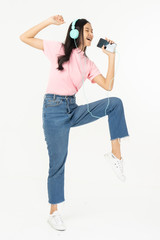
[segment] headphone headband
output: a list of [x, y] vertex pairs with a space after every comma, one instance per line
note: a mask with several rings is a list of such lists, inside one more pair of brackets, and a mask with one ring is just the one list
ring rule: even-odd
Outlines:
[[78, 20], [79, 19], [77, 19], [73, 21], [72, 24], [71, 29], [75, 29], [75, 25]]

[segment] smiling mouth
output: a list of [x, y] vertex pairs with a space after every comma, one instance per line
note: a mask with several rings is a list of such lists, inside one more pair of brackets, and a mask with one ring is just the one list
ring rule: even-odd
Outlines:
[[92, 41], [91, 40], [87, 38], [88, 41]]

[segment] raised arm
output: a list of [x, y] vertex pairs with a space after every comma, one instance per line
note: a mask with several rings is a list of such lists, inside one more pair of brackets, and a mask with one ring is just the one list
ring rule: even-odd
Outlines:
[[42, 50], [44, 50], [43, 47], [43, 40], [38, 38], [35, 38], [35, 35], [43, 29], [49, 25], [53, 24], [56, 25], [60, 25], [64, 23], [65, 23], [62, 16], [61, 15], [58, 15], [50, 17], [49, 18], [45, 20], [28, 30], [19, 36], [20, 40], [29, 45], [35, 48]]

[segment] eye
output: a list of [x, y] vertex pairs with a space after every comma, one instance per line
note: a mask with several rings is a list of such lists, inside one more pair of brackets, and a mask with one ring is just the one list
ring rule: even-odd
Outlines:
[[[89, 30], [85, 30], [88, 32], [89, 32]], [[93, 31], [90, 32], [93, 34]]]

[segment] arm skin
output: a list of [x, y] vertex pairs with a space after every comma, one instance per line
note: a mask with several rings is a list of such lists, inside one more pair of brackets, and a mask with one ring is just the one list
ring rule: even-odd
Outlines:
[[20, 36], [20, 40], [29, 45], [36, 48], [43, 50], [43, 40], [38, 38], [34, 38], [36, 34], [40, 32], [41, 30], [50, 25], [54, 23], [49, 18], [36, 25], [22, 34]]
[[114, 82], [114, 78], [115, 62], [115, 53], [114, 55], [110, 55], [108, 61], [108, 70], [107, 75], [105, 81], [106, 88], [110, 91], [111, 90], [112, 90]]
[[95, 82], [100, 86], [105, 89], [105, 90], [110, 91], [113, 89], [114, 79], [115, 62], [115, 53], [111, 53], [113, 54], [108, 55], [108, 69], [107, 73], [106, 78], [101, 74], [97, 75], [93, 80]]
[[36, 36], [37, 34], [38, 33], [43, 29], [49, 25], [53, 24], [52, 23], [50, 19], [47, 19], [38, 24], [33, 27], [25, 32], [21, 35], [20, 34], [20, 39], [27, 38], [34, 38], [35, 34]]

